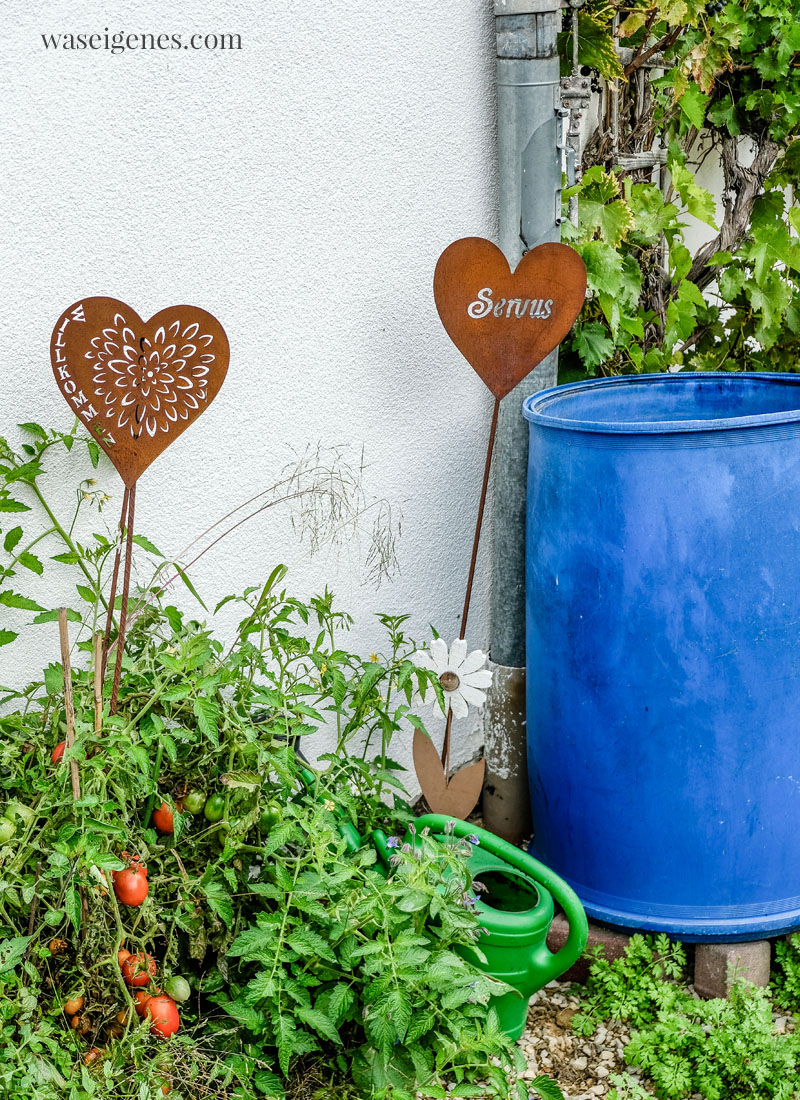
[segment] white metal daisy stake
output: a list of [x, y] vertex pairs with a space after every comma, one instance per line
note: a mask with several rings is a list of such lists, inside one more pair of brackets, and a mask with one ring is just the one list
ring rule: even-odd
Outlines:
[[[492, 673], [485, 667], [488, 657], [482, 650], [469, 651], [464, 638], [457, 639], [449, 649], [441, 638], [435, 638], [427, 650], [418, 650], [411, 657], [413, 664], [436, 674], [442, 690], [447, 716], [447, 723], [441, 760], [429, 737], [415, 730], [414, 747], [415, 768], [429, 806], [436, 812], [462, 817], [475, 805], [480, 795], [484, 772], [484, 761], [480, 760], [449, 778], [449, 752], [452, 718], [467, 717], [470, 705], [481, 707], [486, 699], [486, 690], [491, 685]], [[423, 702], [418, 693], [414, 701]], [[439, 702], [434, 696], [434, 710]]]
[[526, 253], [513, 273], [502, 251], [486, 239], [471, 237], [453, 242], [440, 256], [434, 276], [434, 296], [439, 316], [450, 338], [492, 392], [494, 403], [459, 638], [450, 649], [438, 638], [428, 649], [415, 655], [417, 663], [438, 674], [447, 709], [447, 722], [441, 756], [437, 753], [428, 736], [418, 729], [414, 735], [414, 764], [422, 791], [432, 811], [463, 818], [473, 809], [480, 795], [486, 765], [481, 759], [450, 778], [450, 748], [453, 717], [465, 717], [471, 704], [482, 705], [492, 674], [484, 668], [486, 656], [478, 650], [468, 654], [465, 635], [499, 412], [500, 403], [559, 343], [569, 331], [585, 300], [586, 272], [582, 259], [571, 247], [547, 242]]

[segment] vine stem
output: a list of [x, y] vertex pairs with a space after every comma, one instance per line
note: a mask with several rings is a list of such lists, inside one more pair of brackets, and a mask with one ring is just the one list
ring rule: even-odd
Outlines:
[[50, 520], [55, 530], [68, 548], [77, 557], [77, 564], [94, 589], [97, 588], [97, 596], [105, 608], [106, 602], [96, 583], [96, 579], [90, 572], [86, 566], [82, 556], [65, 530], [58, 520], [35, 482], [26, 482], [31, 488]]
[[123, 580], [118, 633], [116, 641], [117, 648], [109, 710], [110, 715], [116, 714], [121, 677], [129, 591], [132, 560], [132, 547], [136, 492], [136, 486], [135, 481], [128, 492], [128, 512], [126, 522], [126, 539]]
[[157, 749], [153, 769], [152, 777], [153, 789], [148, 797], [145, 808], [142, 821], [143, 826], [147, 827], [151, 816], [155, 795], [155, 788], [159, 778], [163, 754], [163, 740], [160, 740]]
[[[125, 937], [125, 933], [117, 900], [113, 887], [113, 874], [108, 894], [114, 916], [117, 934], [112, 961], [118, 983], [122, 988], [126, 1002], [132, 1010], [134, 1004], [132, 996], [124, 980], [118, 961], [118, 955]], [[126, 1027], [127, 1032], [132, 1021], [132, 1012], [129, 1012]]]
[[[68, 628], [66, 613], [66, 608], [62, 607], [58, 609], [58, 619], [63, 681], [64, 687], [65, 718], [67, 727], [66, 746], [67, 750], [71, 750], [74, 746], [75, 740], [75, 723], [70, 656]], [[73, 798], [75, 802], [79, 801], [81, 796], [78, 764], [76, 759], [72, 758], [70, 763]]]

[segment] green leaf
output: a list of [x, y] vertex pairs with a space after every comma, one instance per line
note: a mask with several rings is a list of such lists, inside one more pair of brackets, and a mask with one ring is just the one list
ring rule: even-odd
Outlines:
[[315, 1008], [310, 1008], [300, 1005], [295, 1008], [295, 1015], [312, 1028], [324, 1038], [338, 1045], [342, 1045], [342, 1041], [336, 1026], [323, 1012]]
[[47, 432], [42, 426], [34, 422], [27, 422], [17, 425], [22, 430], [45, 439], [47, 438]]
[[45, 609], [35, 601], [16, 593], [8, 591], [0, 592], [0, 604], [5, 606], [22, 610], [37, 611], [44, 611]]
[[[586, 12], [580, 11], [578, 15], [578, 52], [579, 64], [594, 69], [607, 79], [614, 80], [624, 77], [624, 72], [615, 47], [615, 42], [608, 29]], [[572, 34], [570, 30], [559, 33], [559, 51], [563, 56], [567, 55], [571, 57], [572, 45]]]
[[96, 595], [93, 589], [85, 585], [80, 584], [76, 584], [76, 588], [82, 599], [91, 604], [96, 603]]
[[320, 935], [308, 927], [298, 927], [287, 938], [288, 945], [302, 958], [318, 956], [332, 963], [337, 963], [336, 955], [328, 942]]
[[22, 503], [15, 500], [9, 496], [4, 494], [0, 494], [0, 512], [16, 512], [31, 511], [30, 507]]
[[16, 526], [7, 532], [4, 541], [4, 549], [10, 553], [14, 549], [21, 539], [23, 535], [23, 530], [21, 526]]
[[37, 556], [27, 551], [21, 553], [18, 560], [21, 565], [38, 575], [43, 574], [43, 564]]
[[50, 663], [44, 671], [44, 683], [46, 692], [50, 695], [58, 694], [62, 691], [64, 686], [63, 679], [63, 671], [61, 663]]
[[714, 198], [709, 191], [697, 184], [693, 172], [677, 160], [673, 160], [668, 164], [673, 183], [689, 213], [716, 230], [716, 206]]
[[226, 888], [218, 882], [213, 881], [207, 884], [202, 885], [209, 907], [223, 922], [228, 928], [232, 927], [234, 912], [230, 895]]
[[530, 1086], [542, 1100], [564, 1100], [564, 1096], [558, 1084], [550, 1078], [545, 1076], [540, 1075], [530, 1082]]
[[96, 469], [99, 463], [100, 451], [99, 445], [95, 441], [91, 440], [87, 442], [87, 446], [92, 466]]
[[[57, 621], [58, 619], [58, 609], [44, 611], [35, 616], [31, 623], [37, 625]], [[72, 609], [66, 609], [66, 617], [68, 622], [83, 622], [82, 616], [76, 611]]]
[[64, 900], [64, 908], [76, 934], [79, 933], [81, 924], [81, 900], [77, 889], [73, 887], [69, 887], [66, 892]]
[[18, 636], [19, 634], [7, 629], [0, 629], [0, 647], [12, 643]]
[[586, 367], [593, 368], [607, 361], [613, 353], [615, 344], [608, 334], [608, 330], [600, 322], [589, 322], [576, 325], [572, 335], [577, 350]]
[[159, 551], [157, 547], [144, 536], [136, 533], [132, 538], [132, 542], [139, 546], [154, 556], [163, 557], [164, 555]]
[[688, 120], [696, 129], [701, 130], [705, 123], [705, 116], [710, 97], [703, 92], [697, 84], [692, 82], [688, 86], [679, 100], [679, 104], [681, 111]]
[[201, 696], [194, 698], [193, 707], [193, 712], [197, 720], [199, 730], [215, 745], [219, 745], [219, 733], [218, 726], [220, 714], [219, 705], [216, 700]]
[[176, 563], [173, 563], [178, 574], [186, 587], [198, 602], [202, 606], [204, 610], [208, 610], [185, 571]]
[[28, 945], [32, 937], [28, 936], [19, 936], [0, 941], [0, 974], [11, 972], [17, 967], [24, 957]]

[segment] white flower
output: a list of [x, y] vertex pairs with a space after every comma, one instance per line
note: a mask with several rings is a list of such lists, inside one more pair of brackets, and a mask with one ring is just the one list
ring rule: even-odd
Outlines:
[[[488, 656], [479, 649], [468, 653], [465, 639], [456, 639], [449, 650], [442, 638], [433, 639], [428, 650], [419, 650], [411, 655], [411, 660], [416, 666], [436, 673], [443, 691], [446, 711], [451, 709], [455, 718], [467, 716], [470, 704], [480, 708], [486, 700], [485, 690], [491, 685], [492, 672], [484, 668]], [[421, 702], [421, 697], [417, 695], [417, 700]]]

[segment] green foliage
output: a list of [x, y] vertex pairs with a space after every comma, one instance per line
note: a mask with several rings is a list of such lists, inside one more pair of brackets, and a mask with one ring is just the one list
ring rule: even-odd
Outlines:
[[[254, 1100], [258, 1097], [329, 1097], [377, 1100], [476, 1095], [527, 1099], [521, 1054], [499, 1029], [488, 998], [506, 987], [483, 976], [461, 952], [480, 951], [464, 843], [436, 844], [426, 836], [397, 850], [394, 868], [379, 867], [371, 843], [352, 853], [352, 830], [367, 839], [376, 827], [402, 837], [413, 818], [390, 742], [424, 725], [411, 709], [414, 692], [442, 694], [437, 677], [410, 662], [416, 645], [405, 633], [405, 615], [379, 615], [386, 642], [366, 659], [346, 646], [350, 620], [328, 591], [301, 601], [285, 590], [286, 567], [277, 566], [265, 582], [218, 603], [240, 612], [234, 636], [225, 647], [206, 625], [167, 601], [160, 551], [143, 535], [135, 543], [157, 580], [133, 593], [117, 712], [109, 715], [110, 673], [103, 686], [103, 720], [95, 727], [92, 668], [79, 655], [92, 650], [91, 637], [79, 643], [72, 674], [76, 738], [63, 763], [51, 763], [51, 751], [66, 735], [61, 666], [53, 663], [24, 690], [0, 690], [0, 815], [6, 823], [0, 846], [0, 1094], [13, 1100], [157, 1099], [167, 1085], [177, 1100]], [[80, 619], [87, 635], [104, 619], [103, 590], [116, 541], [100, 534], [81, 542], [48, 501], [40, 459], [50, 446], [69, 449], [80, 440], [39, 428], [30, 452], [5, 451], [6, 562], [0, 580], [3, 610], [40, 616], [39, 604], [14, 582], [25, 568], [18, 554], [57, 537], [66, 548], [55, 560], [78, 577]], [[159, 986], [175, 975], [187, 978], [193, 994], [180, 1006], [181, 1028], [168, 1043], [158, 1041], [131, 1011], [122, 1026], [116, 1015], [132, 1005], [117, 959], [120, 947], [156, 958]], [[118, 904], [109, 884], [134, 853], [147, 864], [149, 893], [140, 908]], [[314, 770], [306, 766], [298, 748], [323, 731], [336, 742]], [[174, 834], [156, 832], [150, 813], [164, 802], [174, 810]], [[79, 1035], [61, 1009], [76, 992], [85, 999]], [[558, 1086], [543, 1077], [529, 1086], [546, 1100], [559, 1100]], [[81, 798], [73, 800], [70, 762], [77, 761]], [[92, 1044], [104, 1052], [92, 1066], [81, 1062]], [[214, 797], [215, 813], [204, 813], [204, 799]], [[29, 489], [25, 503], [14, 481]]]
[[[623, 958], [610, 962], [596, 954], [585, 991], [581, 989], [582, 1011], [572, 1019], [574, 1028], [587, 1035], [593, 1031], [598, 1021], [612, 1018], [628, 1021], [632, 1028], [631, 1040], [625, 1049], [626, 1062], [642, 1068], [663, 1100], [687, 1100], [697, 1094], [707, 1100], [797, 1100], [800, 1095], [800, 1034], [776, 1032], [770, 991], [735, 981], [729, 999], [699, 1000], [683, 984], [685, 956], [681, 945], [671, 943], [666, 936], [651, 937], [633, 936]], [[643, 1100], [649, 1094], [626, 1073], [613, 1078], [608, 1100]], [[789, 941], [780, 956], [788, 961], [787, 974], [797, 976], [797, 945]], [[797, 1008], [793, 984], [779, 988]]]
[[[793, 196], [800, 179], [800, 28], [792, 5], [771, 0], [737, 0], [709, 5], [699, 0], [643, 0], [628, 6], [616, 40], [631, 56], [624, 74], [616, 73], [604, 56], [615, 43], [612, 22], [618, 8], [604, 0], [590, 0], [581, 13], [582, 24], [592, 23], [593, 34], [579, 34], [580, 61], [618, 84], [620, 136], [616, 153], [601, 131], [588, 148], [585, 178], [564, 197], [578, 196], [579, 224], [564, 224], [563, 237], [581, 253], [587, 265], [591, 295], [565, 350], [565, 370], [607, 374], [669, 370], [795, 370], [800, 348], [800, 314], [794, 301], [800, 285], [800, 211]], [[667, 181], [663, 194], [641, 170], [620, 168], [614, 157], [655, 147], [667, 149]], [[695, 178], [700, 161], [722, 157], [724, 194], [720, 205]], [[698, 221], [709, 227], [704, 245], [689, 253], [687, 229]], [[639, 64], [656, 50], [664, 59], [663, 74], [656, 78]], [[562, 65], [570, 60], [571, 36], [561, 36]], [[638, 91], [643, 73], [649, 94]]]
[[800, 1015], [800, 933], [795, 933], [790, 936], [778, 941], [775, 946], [775, 955], [776, 969], [773, 974], [771, 983], [776, 1002], [784, 1009]]

